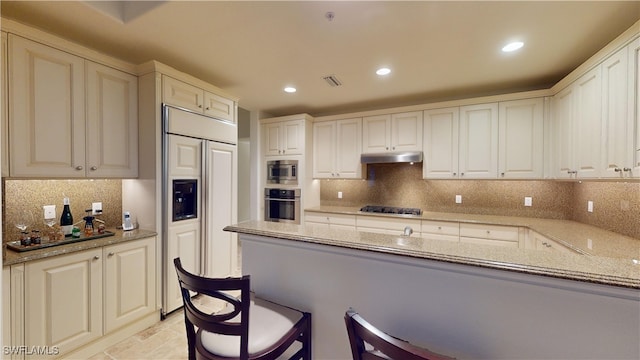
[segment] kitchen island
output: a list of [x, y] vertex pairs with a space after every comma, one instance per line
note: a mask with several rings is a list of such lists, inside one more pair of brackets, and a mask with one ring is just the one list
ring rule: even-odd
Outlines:
[[[640, 266], [637, 262], [638, 253], [629, 253], [628, 257], [609, 257], [577, 252], [567, 253], [450, 242], [395, 235], [326, 228], [321, 226], [251, 221], [229, 226], [225, 230], [240, 233], [243, 273], [252, 275], [252, 288], [259, 295], [313, 313], [314, 359], [348, 359], [350, 355], [343, 317], [347, 307], [353, 307], [371, 322], [388, 332], [415, 343], [458, 358], [558, 359], [611, 358], [636, 359], [640, 357]], [[537, 222], [538, 229], [551, 225]]]

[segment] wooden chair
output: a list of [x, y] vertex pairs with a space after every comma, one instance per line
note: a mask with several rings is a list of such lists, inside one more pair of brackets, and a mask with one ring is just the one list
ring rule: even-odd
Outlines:
[[[283, 354], [297, 341], [301, 343], [301, 348], [290, 359], [311, 359], [311, 314], [299, 311], [261, 299], [252, 297], [250, 293], [250, 277], [246, 275], [240, 278], [225, 278], [217, 279], [201, 277], [185, 271], [179, 258], [173, 260], [177, 273], [183, 300], [189, 355], [189, 359], [274, 359]], [[201, 311], [194, 303], [192, 297], [193, 292], [226, 301], [227, 307], [219, 313], [211, 314]], [[241, 290], [239, 299], [226, 293], [234, 290]]]
[[357, 312], [350, 308], [345, 315], [345, 321], [353, 358], [355, 360], [383, 359], [410, 360], [428, 359], [431, 360], [449, 360], [453, 358], [432, 352], [426, 349], [415, 346], [406, 341], [391, 336], [383, 332], [372, 325], [360, 316]]

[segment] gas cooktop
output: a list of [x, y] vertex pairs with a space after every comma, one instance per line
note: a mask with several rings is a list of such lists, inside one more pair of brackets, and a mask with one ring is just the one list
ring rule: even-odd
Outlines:
[[376, 213], [394, 214], [405, 215], [422, 215], [422, 210], [418, 208], [408, 208], [385, 206], [381, 206], [367, 205], [360, 209], [361, 212]]

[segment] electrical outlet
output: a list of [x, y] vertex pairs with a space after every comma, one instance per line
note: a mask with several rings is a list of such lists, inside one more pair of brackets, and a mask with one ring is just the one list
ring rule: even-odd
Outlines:
[[342, 199], [343, 198], [343, 194], [340, 190], [337, 195], [339, 199]]
[[44, 219], [52, 219], [56, 218], [56, 205], [45, 205], [44, 207], [43, 205], [44, 213]]
[[524, 200], [524, 206], [531, 207], [532, 205], [532, 197], [525, 197]]
[[92, 215], [95, 215], [102, 214], [102, 202], [93, 202], [92, 205]]
[[457, 204], [461, 204], [462, 202], [462, 195], [456, 195], [455, 198], [455, 203]]
[[589, 200], [588, 202], [587, 211], [592, 213], [593, 211], [593, 201]]

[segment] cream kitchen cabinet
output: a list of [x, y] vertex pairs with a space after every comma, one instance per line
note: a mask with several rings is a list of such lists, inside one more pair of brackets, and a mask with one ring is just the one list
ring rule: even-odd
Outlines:
[[422, 151], [423, 137], [423, 115], [421, 111], [382, 115], [363, 117], [363, 130], [362, 153], [377, 153], [393, 151]]
[[635, 118], [632, 119], [635, 124], [635, 144], [632, 143], [633, 162], [632, 171], [632, 176], [636, 178], [640, 178], [640, 39], [637, 39], [629, 45], [629, 59], [628, 64], [630, 68], [629, 73], [631, 74], [629, 84], [631, 86], [630, 95], [636, 100], [630, 103], [633, 107], [633, 103], [635, 103]]
[[486, 178], [493, 179], [497, 178], [498, 158], [498, 103], [487, 103], [489, 104], [470, 105], [460, 107], [459, 170], [459, 178], [464, 179], [482, 179]]
[[25, 338], [24, 343], [28, 348], [38, 347], [47, 349], [51, 352], [37, 358], [51, 358], [66, 354], [138, 320], [156, 311], [155, 236], [94, 249], [29, 262], [24, 265], [24, 330]]
[[421, 225], [421, 237], [432, 240], [444, 240], [448, 241], [457, 242], [460, 240], [460, 227], [459, 222], [426, 220], [422, 220]]
[[[3, 325], [3, 346], [5, 346], [2, 359], [24, 359], [25, 352], [21, 350], [21, 346], [25, 344], [24, 303], [24, 265], [21, 264], [3, 267], [2, 287], [3, 291], [2, 297]], [[7, 349], [11, 350], [7, 353]]]
[[236, 122], [236, 105], [234, 100], [228, 99], [201, 88], [176, 79], [166, 75], [162, 76], [163, 99], [164, 103], [169, 104], [216, 118], [232, 122]]
[[602, 124], [602, 69], [599, 65], [582, 76], [571, 85], [554, 96], [554, 130], [556, 135], [555, 158], [557, 162], [555, 168], [557, 178], [592, 178], [601, 176]]
[[136, 177], [138, 169], [137, 158], [137, 77], [87, 60], [82, 58], [24, 38], [9, 34], [9, 172], [11, 177], [66, 177], [70, 178], [89, 177]]
[[362, 177], [362, 165], [360, 161], [361, 149], [362, 127], [362, 118], [315, 122], [313, 125], [313, 178], [346, 178], [353, 179]]
[[498, 147], [499, 151], [498, 162], [498, 179], [539, 179], [543, 177], [543, 164], [544, 142], [543, 136], [544, 102], [543, 98], [528, 99], [500, 102], [499, 106], [498, 125], [499, 132]]
[[305, 224], [314, 225], [318, 225], [334, 229], [356, 230], [356, 215], [327, 213], [321, 212], [305, 211]]
[[356, 226], [358, 231], [388, 234], [402, 236], [407, 226], [411, 228], [412, 232], [411, 236], [416, 237], [421, 237], [421, 219], [396, 218], [373, 216], [356, 216]]
[[8, 83], [7, 78], [8, 74], [7, 59], [7, 33], [1, 31], [0, 60], [0, 99], [1, 103], [0, 116], [1, 126], [0, 130], [1, 146], [1, 177], [9, 177], [9, 168], [8, 145], [9, 141], [8, 132]]
[[446, 108], [429, 110], [424, 111], [424, 147], [423, 178], [428, 179], [454, 179], [459, 177], [459, 112], [459, 107]]
[[302, 155], [304, 151], [305, 141], [305, 124], [304, 120], [289, 120], [281, 122], [267, 123], [262, 125], [264, 146], [263, 149], [264, 156], [293, 155]]
[[524, 230], [518, 227], [499, 225], [476, 224], [470, 223], [460, 223], [460, 242], [464, 243], [492, 245], [521, 248], [524, 248]]

